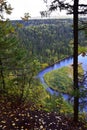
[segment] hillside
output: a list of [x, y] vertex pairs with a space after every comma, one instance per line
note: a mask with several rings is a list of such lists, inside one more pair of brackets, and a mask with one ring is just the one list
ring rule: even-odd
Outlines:
[[[73, 122], [73, 105], [63, 98], [61, 94], [56, 95], [52, 95], [44, 89], [43, 85], [37, 77], [37, 74], [46, 67], [55, 63], [56, 62], [73, 54], [73, 27], [71, 19], [45, 19], [41, 20], [18, 21], [1, 21], [0, 24], [1, 33], [0, 34], [1, 38], [0, 39], [1, 46], [0, 47], [0, 107], [0, 129], [3, 130], [60, 130], [87, 130], [86, 120], [87, 121], [87, 113], [79, 113], [79, 120], [77, 124]], [[87, 38], [84, 32], [79, 32], [79, 44], [80, 52], [87, 49]]]
[[29, 107], [30, 107], [29, 105], [25, 106], [22, 103], [20, 106], [18, 105], [12, 108], [8, 106], [10, 105], [7, 103], [4, 104], [0, 102], [2, 107], [0, 109], [0, 130], [87, 130], [87, 126], [86, 122], [82, 121], [80, 121], [77, 123], [73, 122], [73, 120], [70, 115], [66, 116], [62, 114], [59, 114], [55, 112], [47, 112], [40, 110], [30, 110]]
[[12, 20], [12, 22], [13, 24], [18, 23], [20, 23], [24, 25], [25, 26], [33, 26], [31, 25], [35, 26], [38, 26], [44, 24], [53, 24], [58, 25], [58, 23], [68, 23], [66, 22], [71, 23], [73, 23], [72, 19], [29, 19], [29, 21], [17, 20]]
[[[50, 65], [51, 64], [61, 59], [73, 54], [73, 23], [72, 19], [38, 19], [36, 20], [22, 21], [11, 21], [15, 24], [18, 23], [18, 22], [23, 24], [25, 26], [22, 28], [18, 29], [18, 33], [20, 38], [21, 44], [23, 44], [23, 46], [25, 46], [28, 51], [28, 55], [36, 57], [41, 63], [46, 63]], [[79, 32], [79, 46], [81, 47], [86, 46], [87, 42], [87, 37], [86, 39], [85, 35], [83, 31]]]

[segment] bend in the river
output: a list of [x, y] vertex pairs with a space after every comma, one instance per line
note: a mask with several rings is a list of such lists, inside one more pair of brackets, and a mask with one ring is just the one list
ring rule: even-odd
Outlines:
[[[48, 92], [51, 92], [49, 93], [53, 95], [54, 94], [58, 95], [57, 94], [59, 93], [55, 91], [50, 88], [46, 83], [44, 79], [44, 75], [49, 72], [53, 70], [61, 68], [65, 66], [69, 66], [67, 65], [73, 64], [73, 57], [71, 57], [73, 56], [69, 57], [60, 61], [56, 63], [51, 66], [50, 66], [39, 72], [37, 76], [40, 80], [44, 87]], [[84, 71], [84, 73], [87, 72], [87, 56], [84, 56], [84, 57], [80, 54], [78, 57], [78, 63], [82, 63], [82, 67]], [[63, 99], [67, 99], [68, 97], [68, 95], [66, 94], [62, 96], [65, 98]], [[85, 109], [86, 109], [87, 112], [87, 105]], [[86, 85], [85, 87], [87, 87], [87, 82]]]

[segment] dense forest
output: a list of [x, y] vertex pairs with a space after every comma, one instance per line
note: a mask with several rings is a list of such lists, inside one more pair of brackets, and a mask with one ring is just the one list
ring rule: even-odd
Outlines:
[[[30, 79], [29, 84], [32, 84], [33, 80], [33, 75], [34, 77], [36, 73], [37, 75], [39, 71], [63, 59], [72, 55], [73, 55], [73, 23], [72, 19], [46, 19], [42, 20], [38, 20], [22, 21], [12, 21], [13, 25], [16, 25], [18, 22], [21, 26], [22, 23], [22, 27], [15, 30], [18, 32], [18, 36], [20, 40], [21, 45], [26, 49], [27, 53], [28, 60], [29, 62], [29, 66], [31, 61], [34, 63], [32, 65], [31, 63], [32, 69], [32, 74], [33, 72], [32, 79], [32, 81], [30, 76]], [[64, 73], [59, 75], [55, 76], [56, 74], [53, 76], [48, 74], [48, 78], [50, 79], [50, 83], [48, 86], [49, 86], [53, 89], [55, 89], [56, 86], [56, 90], [59, 91], [60, 87], [62, 92], [64, 93], [71, 93], [67, 90], [69, 89], [73, 89], [71, 91], [74, 89], [69, 87], [74, 85], [72, 83], [72, 80], [69, 79], [69, 76], [66, 76], [66, 73], [70, 72], [72, 70], [66, 70], [68, 71], [64, 71]], [[79, 53], [86, 52], [87, 50], [87, 39], [84, 29], [83, 31], [79, 31]], [[83, 71], [81, 67], [81, 73], [78, 75], [83, 75]], [[68, 108], [66, 106], [66, 112]], [[60, 72], [55, 72], [58, 74]], [[35, 66], [35, 69], [32, 68]], [[84, 21], [87, 19], [83, 19]], [[61, 82], [61, 83], [59, 82], [60, 80]], [[51, 85], [52, 82], [53, 85]], [[55, 106], [54, 104], [53, 108]], [[81, 24], [79, 27], [80, 28]], [[73, 73], [72, 76], [73, 78]], [[63, 82], [66, 81], [65, 83]], [[52, 109], [51, 107], [50, 110]], [[28, 74], [30, 75], [30, 73]], [[54, 82], [53, 80], [54, 78]], [[70, 105], [69, 103], [68, 105]], [[73, 85], [70, 85], [71, 84]]]
[[[87, 15], [87, 5], [85, 1], [73, 0], [69, 2], [68, 0], [52, 0], [49, 4], [48, 0], [43, 0], [48, 10], [40, 11], [41, 19], [30, 19], [30, 13], [26, 12], [21, 17], [22, 20], [9, 20], [8, 15], [12, 16], [11, 13], [13, 12], [13, 19], [20, 19], [16, 16], [22, 13], [24, 8], [20, 9], [26, 5], [24, 9], [27, 9], [26, 0], [23, 6], [23, 1], [9, 4], [8, 0], [1, 0], [0, 3], [0, 130], [87, 130], [87, 17], [82, 18], [81, 15]], [[65, 19], [51, 19], [50, 14], [57, 9], [61, 11], [65, 9], [67, 14], [72, 14], [72, 19], [69, 18]], [[36, 12], [37, 12], [39, 5], [38, 0], [37, 2], [32, 0], [31, 3], [29, 3], [33, 10], [33, 14], [36, 7]], [[36, 4], [34, 9], [33, 6], [34, 4]], [[42, 3], [41, 9], [44, 5]], [[14, 6], [11, 8], [11, 4]], [[15, 14], [14, 11], [18, 11]]]
[[[72, 30], [73, 23], [72, 19], [46, 19], [44, 20], [31, 20], [27, 22], [19, 21], [15, 21], [16, 23], [18, 22], [23, 24], [24, 25], [23, 28], [17, 30], [22, 43], [26, 48], [28, 51], [29, 55], [33, 55], [34, 56], [42, 63], [46, 63], [50, 65], [61, 59], [71, 55], [73, 54], [73, 28]], [[79, 34], [79, 45], [80, 47], [79, 52], [81, 52], [81, 47], [85, 47], [87, 43], [87, 38], [85, 36], [84, 31], [80, 31]]]
[[[0, 110], [1, 122], [0, 127], [1, 129], [3, 125], [3, 129], [7, 127], [9, 128], [9, 123], [12, 129], [17, 129], [17, 127], [22, 130], [22, 123], [20, 127], [20, 121], [22, 117], [25, 122], [23, 128], [27, 128], [27, 127], [31, 129], [35, 127], [30, 123], [26, 123], [26, 120], [29, 120], [30, 122], [34, 122], [38, 124], [36, 127], [37, 127], [44, 130], [45, 125], [46, 121], [48, 122], [47, 128], [48, 126], [49, 130], [53, 125], [54, 128], [53, 122], [49, 127], [49, 118], [53, 117], [54, 120], [59, 120], [59, 123], [62, 127], [64, 130], [61, 119], [63, 120], [65, 125], [69, 127], [68, 120], [67, 116], [72, 117], [73, 113], [73, 104], [64, 100], [60, 93], [57, 97], [56, 95], [52, 95], [45, 90], [39, 79], [36, 78], [37, 74], [42, 70], [48, 66], [49, 66], [73, 54], [73, 24], [72, 19], [38, 19], [40, 20], [36, 20], [22, 21], [23, 20], [9, 21], [9, 20], [4, 22], [0, 21], [0, 27], [1, 31], [0, 36], [0, 77], [0, 103], [2, 107]], [[87, 51], [87, 38], [85, 32], [86, 31], [79, 31], [79, 53], [84, 52], [82, 51]], [[86, 128], [84, 121], [86, 117], [85, 113], [80, 113], [79, 118], [79, 120], [84, 122], [79, 123], [79, 127]], [[64, 73], [61, 78], [65, 80], [69, 81], [65, 85], [65, 87], [69, 87], [66, 85], [71, 82], [70, 82], [67, 77], [64, 78]], [[8, 117], [10, 117], [12, 121], [8, 121]], [[73, 127], [73, 125], [71, 120], [71, 123], [71, 130]], [[45, 117], [46, 119], [45, 123], [42, 119], [43, 116], [45, 121]], [[58, 125], [59, 126], [55, 126], [55, 129], [61, 127]], [[59, 88], [62, 88], [61, 82], [60, 84]], [[7, 118], [4, 121], [3, 117]], [[59, 78], [55, 76], [54, 76], [54, 78]], [[70, 117], [69, 120], [70, 120], [72, 119]], [[31, 116], [29, 115], [31, 112]], [[10, 112], [7, 111], [10, 110]], [[57, 117], [58, 119], [55, 118]]]

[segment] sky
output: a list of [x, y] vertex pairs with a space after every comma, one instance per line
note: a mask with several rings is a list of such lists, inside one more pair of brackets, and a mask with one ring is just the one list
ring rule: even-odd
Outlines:
[[39, 12], [43, 10], [45, 10], [46, 6], [43, 1], [44, 0], [7, 0], [7, 2], [11, 4], [11, 6], [13, 9], [12, 13], [10, 17], [13, 19], [21, 19], [19, 18], [24, 16], [24, 13], [29, 13], [31, 17], [36, 17], [40, 16], [40, 13]]
[[[11, 15], [6, 15], [7, 18], [12, 19], [22, 19], [20, 18], [24, 16], [24, 13], [29, 13], [32, 19], [33, 18], [41, 18], [40, 11], [48, 10], [47, 9], [46, 3], [44, 3], [44, 0], [7, 0], [8, 3], [12, 5], [11, 6], [13, 9]], [[64, 17], [66, 13], [64, 12], [66, 11], [62, 11], [61, 14], [59, 10], [57, 11], [55, 13], [55, 11], [50, 15], [53, 17]], [[87, 0], [82, 0], [82, 1], [86, 2]], [[51, 1], [53, 0], [48, 0]]]

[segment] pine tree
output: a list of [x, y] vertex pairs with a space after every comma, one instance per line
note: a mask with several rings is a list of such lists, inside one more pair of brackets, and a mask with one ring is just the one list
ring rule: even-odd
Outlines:
[[52, 10], [56, 10], [58, 8], [61, 10], [59, 11], [63, 10], [67, 10], [67, 14], [73, 14], [73, 26], [74, 24], [73, 29], [74, 41], [73, 58], [74, 56], [73, 65], [73, 77], [74, 87], [73, 87], [76, 94], [75, 93], [74, 100], [74, 120], [75, 122], [78, 121], [78, 113], [79, 109], [78, 111], [79, 105], [79, 94], [78, 79], [78, 14], [87, 14], [87, 4], [81, 4], [80, 5], [79, 0], [71, 0], [73, 1], [69, 3], [69, 1], [65, 0], [53, 0], [50, 7], [51, 12]]

